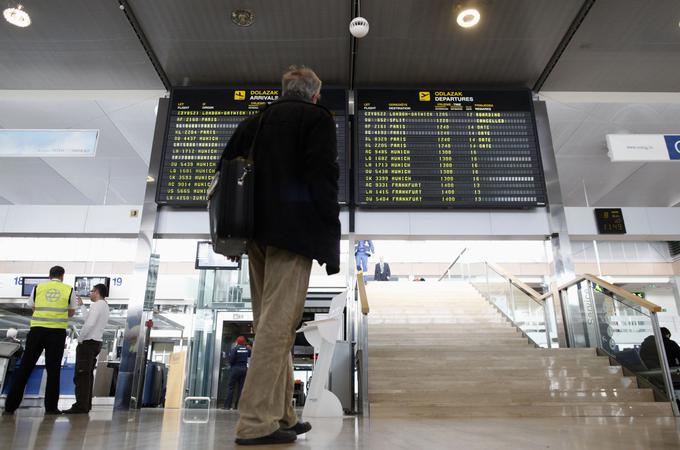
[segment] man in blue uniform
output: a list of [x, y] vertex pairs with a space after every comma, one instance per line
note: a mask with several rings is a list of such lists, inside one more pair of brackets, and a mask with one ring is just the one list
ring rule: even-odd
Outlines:
[[[238, 409], [238, 405], [245, 380], [247, 372], [247, 364], [252, 352], [246, 345], [246, 341], [243, 336], [239, 336], [236, 341], [236, 346], [230, 352], [228, 359], [230, 366], [230, 371], [228, 383], [227, 395], [225, 403], [225, 409], [232, 409], [232, 403], [234, 403], [233, 409]], [[235, 390], [235, 399], [234, 397]]]
[[355, 255], [357, 270], [366, 273], [368, 269], [368, 259], [374, 252], [374, 248], [373, 244], [371, 240], [358, 240], [355, 244]]

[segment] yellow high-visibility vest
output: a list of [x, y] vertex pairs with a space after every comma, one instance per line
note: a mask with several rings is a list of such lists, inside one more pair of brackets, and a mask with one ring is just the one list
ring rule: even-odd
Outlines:
[[69, 302], [73, 288], [59, 281], [51, 281], [39, 284], [35, 288], [34, 311], [30, 325], [32, 327], [39, 327], [59, 329], [67, 329], [69, 316], [68, 317]]

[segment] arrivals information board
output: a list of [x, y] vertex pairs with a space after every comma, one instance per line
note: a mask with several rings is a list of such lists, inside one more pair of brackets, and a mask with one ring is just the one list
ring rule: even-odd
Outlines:
[[514, 91], [489, 91], [446, 89], [408, 90], [374, 90], [357, 90], [355, 148], [356, 205], [364, 207], [393, 208], [530, 208], [544, 206], [546, 202], [545, 186], [536, 131], [531, 94], [528, 90]]
[[[173, 90], [156, 198], [157, 203], [171, 206], [206, 207], [206, 194], [222, 152], [239, 123], [247, 117], [255, 114], [265, 105], [279, 99], [280, 89], [256, 88], [209, 88], [205, 89], [189, 88]], [[340, 170], [339, 189], [339, 203], [346, 203], [348, 198], [347, 167], [347, 106], [346, 91], [341, 89], [323, 89], [321, 104], [331, 111], [335, 118], [337, 134], [338, 162]]]

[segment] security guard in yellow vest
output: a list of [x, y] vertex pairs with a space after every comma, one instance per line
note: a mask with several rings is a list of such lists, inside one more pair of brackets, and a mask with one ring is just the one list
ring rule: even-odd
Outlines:
[[14, 381], [6, 400], [4, 415], [13, 414], [22, 401], [24, 390], [30, 375], [44, 349], [45, 352], [45, 367], [47, 374], [47, 380], [45, 394], [45, 414], [62, 414], [58, 409], [61, 364], [64, 350], [69, 317], [73, 316], [78, 306], [72, 287], [63, 283], [65, 269], [60, 266], [55, 266], [50, 269], [49, 277], [50, 281], [37, 285], [34, 289], [28, 302], [29, 306], [33, 308], [31, 327], [27, 337], [26, 346], [22, 360]]

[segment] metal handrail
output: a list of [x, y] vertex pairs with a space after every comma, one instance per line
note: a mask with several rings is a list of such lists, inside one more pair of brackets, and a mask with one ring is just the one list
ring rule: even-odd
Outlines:
[[558, 287], [557, 290], [562, 291], [585, 280], [592, 282], [605, 288], [616, 295], [636, 304], [650, 311], [655, 313], [663, 311], [663, 308], [620, 287], [614, 285], [592, 274], [582, 274], [573, 280]]
[[438, 280], [439, 281], [441, 281], [450, 271], [458, 261], [461, 257], [467, 250], [467, 248], [463, 248], [463, 249], [454, 260], [448, 267]]
[[485, 262], [485, 264], [495, 272], [506, 280], [529, 296], [533, 300], [540, 304], [548, 297], [552, 294], [550, 293], [544, 294], [542, 295], [526, 284], [513, 275], [506, 271], [502, 268], [495, 264], [490, 262]]

